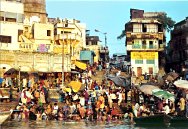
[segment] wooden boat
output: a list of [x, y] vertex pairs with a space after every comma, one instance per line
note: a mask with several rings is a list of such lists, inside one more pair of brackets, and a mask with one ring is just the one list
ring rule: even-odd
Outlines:
[[149, 124], [154, 125], [164, 125], [165, 123], [165, 114], [154, 114], [156, 115], [144, 116], [138, 117], [134, 117], [133, 119], [136, 125], [151, 125]]
[[182, 125], [187, 125], [188, 127], [188, 118], [185, 116], [178, 116], [166, 115], [165, 118], [166, 123], [169, 123], [170, 126], [174, 126], [175, 124], [175, 126]]
[[18, 104], [18, 102], [0, 102], [0, 125], [4, 123], [11, 115], [13, 112], [15, 108]]
[[11, 111], [1, 111], [0, 114], [0, 125], [2, 125], [11, 115], [13, 111], [14, 110], [9, 110]]

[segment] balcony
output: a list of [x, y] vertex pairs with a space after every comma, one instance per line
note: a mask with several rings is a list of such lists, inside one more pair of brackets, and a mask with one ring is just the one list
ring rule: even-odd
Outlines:
[[23, 42], [25, 43], [19, 43], [19, 50], [26, 52], [33, 52], [34, 48], [34, 44], [32, 43], [27, 43]]
[[134, 39], [154, 39], [163, 40], [163, 33], [151, 33], [147, 32], [143, 33], [144, 32], [137, 33], [127, 32], [126, 35], [127, 40]]
[[57, 40], [64, 40], [62, 39], [67, 40], [73, 40], [80, 41], [81, 40], [81, 36], [75, 33], [65, 33], [63, 34], [59, 34], [54, 36], [54, 39]]
[[162, 45], [157, 46], [159, 45], [127, 45], [127, 51], [134, 51], [132, 50], [137, 51], [163, 51], [164, 49], [164, 44], [160, 44]]
[[45, 52], [49, 53], [47, 52], [53, 52], [53, 46], [50, 44], [41, 44], [27, 43], [23, 42], [25, 43], [19, 43], [19, 50], [25, 52], [34, 52], [47, 53]]

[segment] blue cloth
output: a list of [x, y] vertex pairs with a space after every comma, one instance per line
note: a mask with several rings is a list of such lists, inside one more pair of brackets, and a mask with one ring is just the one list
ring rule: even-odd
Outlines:
[[3, 78], [0, 78], [0, 84], [3, 82]]

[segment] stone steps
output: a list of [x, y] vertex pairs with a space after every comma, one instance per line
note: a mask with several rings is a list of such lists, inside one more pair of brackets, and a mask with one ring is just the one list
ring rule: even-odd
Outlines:
[[93, 74], [92, 77], [91, 76], [92, 80], [97, 80], [95, 81], [99, 84], [101, 84], [103, 79], [104, 79], [104, 75], [105, 71], [104, 70], [100, 71], [96, 71], [96, 75], [94, 76]]

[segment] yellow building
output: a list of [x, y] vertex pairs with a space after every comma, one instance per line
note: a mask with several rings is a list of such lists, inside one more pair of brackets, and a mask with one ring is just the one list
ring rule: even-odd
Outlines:
[[161, 23], [157, 20], [156, 16], [162, 13], [152, 12], [144, 12], [143, 10], [131, 9], [131, 20], [125, 25], [126, 35], [126, 40], [127, 54], [130, 55], [131, 59], [131, 64], [132, 70], [136, 76], [141, 76], [141, 75], [146, 73], [152, 75], [154, 75], [158, 73], [159, 67], [164, 65], [164, 57], [161, 58], [161, 55], [164, 50], [165, 44], [165, 31], [163, 28]]
[[86, 48], [90, 50], [94, 51], [95, 55], [94, 60], [94, 62], [98, 62], [100, 59], [100, 50], [99, 37], [97, 36], [88, 36], [90, 35], [86, 36]]

